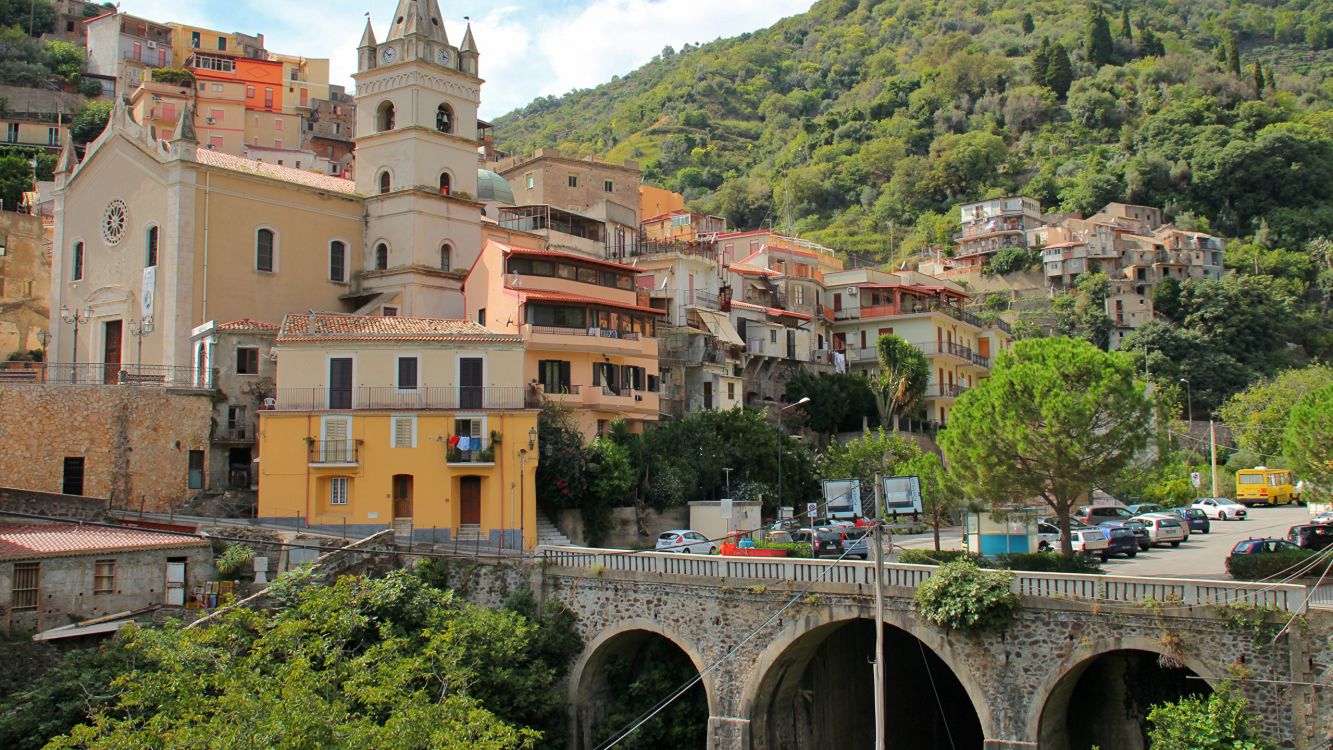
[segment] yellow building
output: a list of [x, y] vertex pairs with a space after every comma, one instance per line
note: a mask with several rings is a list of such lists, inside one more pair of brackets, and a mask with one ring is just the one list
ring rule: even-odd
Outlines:
[[363, 534], [390, 526], [421, 541], [482, 543], [509, 548], [537, 545], [535, 490], [537, 401], [522, 379], [524, 354], [520, 336], [493, 332], [473, 323], [458, 320], [304, 313], [287, 315], [277, 338], [278, 386], [275, 403], [260, 415], [259, 515]]
[[658, 420], [660, 383], [657, 324], [663, 311], [648, 306], [646, 297], [635, 290], [636, 268], [571, 253], [520, 248], [489, 241], [467, 279], [465, 299], [468, 318], [496, 331], [521, 336], [527, 350], [522, 370], [525, 382], [535, 383], [545, 396], [574, 408], [585, 436], [600, 435], [613, 420], [625, 419], [636, 432], [642, 430], [645, 422]]

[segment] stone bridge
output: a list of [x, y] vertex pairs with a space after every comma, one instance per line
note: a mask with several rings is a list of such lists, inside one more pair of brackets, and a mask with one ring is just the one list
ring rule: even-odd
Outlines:
[[[1188, 694], [1205, 693], [1226, 679], [1236, 685], [1265, 734], [1285, 748], [1320, 749], [1333, 739], [1333, 706], [1327, 684], [1333, 681], [1333, 616], [1307, 608], [1305, 586], [1060, 574], [1016, 574], [1013, 585], [1023, 601], [1014, 623], [1001, 630], [979, 634], [950, 633], [918, 617], [912, 608], [913, 589], [933, 573], [932, 566], [885, 565], [885, 697], [888, 748], [963, 750], [1081, 750], [1096, 745], [1106, 750], [1137, 750], [1144, 747], [1144, 717], [1149, 706]], [[873, 741], [874, 567], [871, 563], [683, 555], [543, 547], [537, 560], [476, 566], [462, 588], [475, 601], [495, 605], [514, 587], [529, 586], [540, 600], [559, 600], [577, 613], [586, 647], [570, 671], [570, 748], [597, 749], [620, 728], [601, 721], [623, 697], [607, 675], [617, 669], [673, 656], [699, 679], [694, 700], [707, 707], [707, 748], [716, 750], [869, 747]], [[1231, 601], [1271, 607], [1264, 624], [1238, 624]], [[1292, 614], [1297, 616], [1287, 635], [1271, 640]]]

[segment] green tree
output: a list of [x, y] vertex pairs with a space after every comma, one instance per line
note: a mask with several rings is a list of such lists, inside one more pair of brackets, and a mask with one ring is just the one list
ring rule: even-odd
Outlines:
[[59, 663], [42, 674], [30, 688], [8, 696], [0, 705], [0, 746], [16, 750], [40, 750], [50, 738], [63, 734], [87, 719], [89, 715], [114, 704], [119, 691], [112, 685], [116, 678], [133, 669], [136, 663], [133, 656], [118, 640], [112, 640], [95, 647], [70, 651], [62, 657]]
[[96, 139], [105, 129], [110, 117], [112, 106], [109, 102], [92, 101], [84, 104], [74, 113], [70, 127], [71, 135], [75, 143], [86, 144]]
[[1284, 433], [1284, 451], [1291, 469], [1314, 484], [1325, 494], [1333, 488], [1333, 384], [1306, 395], [1294, 406]]
[[1145, 56], [1165, 56], [1165, 47], [1157, 35], [1150, 27], [1144, 26], [1140, 34], [1139, 49]]
[[1272, 379], [1257, 383], [1230, 397], [1218, 410], [1218, 416], [1230, 427], [1239, 447], [1266, 462], [1282, 455], [1283, 445], [1283, 433], [1289, 421], [1293, 407], [1308, 395], [1333, 383], [1333, 368], [1321, 364], [1305, 368], [1284, 371]]
[[1229, 683], [1223, 683], [1216, 691], [1206, 696], [1186, 696], [1177, 701], [1154, 706], [1147, 716], [1150, 726], [1148, 732], [1149, 747], [1153, 750], [1271, 750], [1275, 746], [1261, 738], [1253, 718], [1247, 710], [1247, 700], [1236, 693]]
[[35, 38], [54, 30], [56, 15], [55, 10], [50, 0], [0, 0], [0, 26], [15, 27]]
[[1086, 22], [1084, 38], [1084, 57], [1094, 68], [1109, 64], [1114, 56], [1114, 47], [1108, 19], [1098, 4], [1093, 13]]
[[1062, 99], [1066, 96], [1074, 80], [1073, 68], [1067, 51], [1063, 44], [1057, 42], [1051, 45], [1045, 77], [1045, 85], [1053, 91]]
[[586, 468], [589, 478], [589, 487], [581, 506], [585, 536], [588, 542], [594, 546], [601, 543], [610, 529], [610, 514], [612, 508], [632, 505], [635, 472], [630, 462], [628, 448], [604, 437], [593, 441], [589, 447]]
[[537, 467], [536, 480], [537, 502], [548, 509], [577, 508], [581, 506], [588, 488], [587, 475], [588, 454], [577, 421], [569, 407], [547, 400], [543, 405], [538, 418], [539, 443], [542, 455]]
[[1081, 338], [1104, 350], [1109, 347], [1112, 322], [1106, 312], [1106, 302], [1110, 292], [1110, 282], [1107, 276], [1101, 273], [1090, 273], [1079, 276], [1076, 282], [1076, 294], [1056, 297], [1051, 306], [1056, 314], [1056, 330], [1062, 335]]
[[86, 63], [86, 53], [83, 47], [76, 44], [57, 40], [43, 43], [39, 56], [40, 63], [58, 77], [68, 84], [77, 84], [81, 77]]
[[0, 199], [5, 210], [15, 210], [22, 202], [23, 192], [34, 190], [34, 169], [28, 159], [15, 156], [0, 156]]
[[874, 393], [868, 380], [863, 374], [817, 374], [801, 369], [786, 382], [786, 392], [784, 400], [790, 404], [809, 397], [809, 402], [802, 407], [808, 418], [806, 426], [815, 431], [827, 435], [861, 429], [863, 419], [877, 416], [877, 406]]
[[1125, 40], [1131, 42], [1133, 41], [1133, 31], [1129, 11], [1128, 2], [1122, 4], [1121, 13], [1120, 37]]
[[1033, 16], [1030, 12], [1025, 12], [1021, 18], [1020, 25], [1024, 34], [1030, 34], [1034, 31], [1035, 27]]
[[1050, 65], [1051, 45], [1047, 37], [1043, 37], [1038, 47], [1034, 52], [1031, 59], [1032, 83], [1050, 88], [1047, 76]]
[[1251, 80], [1255, 99], [1263, 99], [1264, 79], [1262, 66], [1257, 60], [1252, 64], [1251, 75]]
[[1070, 555], [1069, 516], [1074, 503], [1085, 500], [1093, 488], [1110, 479], [1148, 442], [1151, 406], [1126, 359], [1119, 354], [1103, 352], [1087, 342], [1064, 338], [1022, 340], [996, 358], [992, 375], [958, 399], [948, 428], [939, 439], [952, 473], [969, 495], [998, 505], [1040, 498], [1058, 516], [1064, 554]]
[[877, 342], [877, 356], [880, 367], [877, 380], [873, 384], [883, 427], [896, 430], [896, 417], [908, 413], [918, 405], [924, 395], [929, 379], [929, 363], [921, 350], [898, 336], [887, 334], [880, 336]]
[[1241, 59], [1238, 41], [1236, 34], [1232, 31], [1228, 31], [1224, 42], [1225, 48], [1225, 57], [1227, 69], [1235, 78], [1241, 78]]
[[905, 464], [920, 455], [920, 449], [914, 444], [897, 435], [888, 433], [881, 427], [874, 431], [843, 443], [832, 442], [819, 457], [817, 466], [820, 476], [825, 479], [860, 479], [861, 493], [860, 500], [863, 508], [873, 507], [873, 498], [876, 475], [891, 476], [900, 474]]
[[924, 518], [933, 528], [934, 549], [938, 552], [941, 548], [940, 531], [942, 527], [952, 525], [956, 514], [964, 505], [962, 491], [951, 473], [946, 471], [937, 453], [925, 452], [918, 455], [897, 470], [897, 475], [914, 475], [919, 478]]

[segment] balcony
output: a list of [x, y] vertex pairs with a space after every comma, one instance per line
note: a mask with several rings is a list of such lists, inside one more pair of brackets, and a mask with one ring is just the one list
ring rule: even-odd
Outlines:
[[406, 410], [413, 411], [436, 410], [493, 410], [538, 408], [540, 404], [534, 393], [530, 399], [527, 387], [522, 386], [500, 387], [426, 387], [404, 390], [393, 387], [359, 387], [347, 389], [312, 388], [279, 388], [272, 409], [278, 411], [374, 410]]
[[215, 426], [212, 433], [212, 442], [219, 443], [253, 443], [257, 438], [256, 426], [252, 423], [242, 422]]
[[934, 357], [939, 356], [952, 358], [966, 365], [977, 365], [983, 367], [989, 367], [989, 359], [975, 353], [970, 347], [954, 342], [927, 342], [912, 344], [922, 350], [927, 356]]
[[657, 345], [655, 336], [637, 333], [595, 328], [572, 328], [523, 324], [521, 331], [528, 349], [548, 349], [605, 353], [638, 356], [657, 357]]
[[346, 467], [359, 465], [363, 441], [358, 439], [354, 440], [345, 439], [343, 440], [310, 440], [308, 450], [308, 465], [313, 466], [325, 466]]
[[954, 399], [966, 392], [969, 388], [959, 385], [930, 385], [925, 391], [924, 398], [928, 400]]
[[113, 363], [80, 363], [76, 364], [31, 362], [0, 362], [0, 384], [89, 385], [150, 387], [212, 390], [215, 382], [216, 370], [197, 371], [190, 367], [183, 367]]
[[614, 388], [606, 386], [593, 386], [583, 389], [583, 402], [585, 407], [592, 409], [601, 409], [617, 411], [639, 411], [653, 414], [657, 414], [658, 398], [657, 393], [626, 388]]
[[565, 384], [547, 387], [543, 385], [540, 397], [553, 403], [572, 406], [580, 406], [583, 402], [582, 385]]
[[462, 449], [456, 446], [462, 445], [462, 436], [454, 436], [449, 439], [446, 456], [446, 462], [451, 465], [493, 465], [495, 458], [495, 448], [493, 441], [480, 437], [468, 437], [468, 449]]

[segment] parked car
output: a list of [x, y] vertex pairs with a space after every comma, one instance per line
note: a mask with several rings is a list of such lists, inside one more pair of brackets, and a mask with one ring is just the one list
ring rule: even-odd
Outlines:
[[1168, 544], [1173, 547], [1177, 547], [1187, 538], [1182, 522], [1177, 519], [1163, 516], [1148, 515], [1133, 519], [1143, 522], [1148, 532], [1151, 543], [1155, 545], [1164, 545]]
[[1109, 532], [1097, 528], [1071, 530], [1071, 545], [1075, 553], [1081, 553], [1090, 556], [1097, 555], [1104, 561], [1109, 558]]
[[1188, 541], [1191, 534], [1191, 530], [1188, 524], [1178, 516], [1172, 513], [1166, 512], [1155, 512], [1142, 514], [1136, 518], [1142, 519], [1146, 517], [1159, 518], [1165, 518], [1178, 521], [1184, 534], [1184, 540]]
[[1171, 509], [1170, 513], [1181, 519], [1185, 522], [1187, 527], [1191, 532], [1207, 534], [1210, 533], [1211, 523], [1206, 513], [1202, 509], [1191, 507]]
[[799, 529], [790, 533], [794, 542], [810, 544], [812, 557], [819, 558], [838, 558], [843, 556], [844, 549], [841, 531], [827, 527]]
[[1044, 552], [1051, 551], [1055, 551], [1060, 549], [1061, 534], [1057, 525], [1043, 521], [1039, 521], [1037, 527], [1038, 551]]
[[1314, 524], [1333, 524], [1333, 511], [1325, 511], [1314, 516], [1310, 522]]
[[1127, 506], [1127, 510], [1133, 515], [1137, 516], [1152, 513], [1158, 513], [1166, 511], [1164, 507], [1155, 503], [1138, 503]]
[[1201, 509], [1209, 518], [1224, 521], [1231, 519], [1246, 519], [1248, 510], [1243, 506], [1227, 498], [1201, 498], [1189, 507]]
[[1081, 522], [1095, 526], [1105, 521], [1121, 521], [1130, 519], [1135, 515], [1123, 507], [1115, 506], [1085, 506], [1077, 510], [1073, 517]]
[[1128, 558], [1135, 558], [1140, 550], [1139, 540], [1134, 531], [1126, 526], [1108, 526], [1103, 528], [1109, 536], [1108, 548], [1103, 555], [1103, 560], [1112, 555], [1123, 555]]
[[698, 531], [683, 529], [665, 531], [659, 535], [654, 548], [658, 551], [681, 553], [704, 554], [717, 554], [718, 550], [717, 544]]
[[1303, 524], [1290, 527], [1287, 537], [1290, 541], [1302, 548], [1317, 551], [1333, 546], [1333, 525], [1323, 524]]
[[1273, 538], [1247, 539], [1236, 543], [1229, 554], [1234, 555], [1265, 554], [1299, 550], [1300, 548], [1289, 540]]
[[1151, 540], [1146, 527], [1142, 522], [1135, 520], [1128, 520], [1124, 521], [1113, 521], [1103, 522], [1100, 526], [1107, 529], [1121, 528], [1125, 528], [1129, 529], [1136, 539], [1140, 551], [1148, 551], [1151, 547]]
[[832, 529], [840, 533], [843, 544], [843, 548], [847, 557], [855, 557], [866, 561], [871, 553], [869, 542], [871, 527], [859, 527], [850, 524], [845, 525], [830, 526]]

